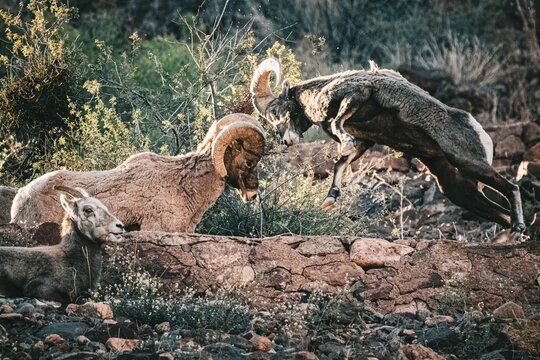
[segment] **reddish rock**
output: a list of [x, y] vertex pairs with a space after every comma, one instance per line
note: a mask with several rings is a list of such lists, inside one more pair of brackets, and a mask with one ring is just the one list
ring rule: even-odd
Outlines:
[[[304, 175], [312, 174], [316, 179], [325, 179], [333, 173], [334, 166], [339, 154], [337, 147], [337, 143], [333, 141], [322, 140], [309, 143], [304, 143], [298, 144], [290, 148], [287, 152], [283, 154], [283, 162], [295, 170], [304, 169], [305, 171]], [[350, 169], [354, 172], [365, 169], [377, 171], [393, 170], [405, 173], [409, 171], [409, 162], [406, 158], [389, 155], [377, 150], [368, 150], [362, 157], [351, 164]]]
[[50, 334], [44, 339], [44, 343], [51, 346], [54, 345], [64, 342], [64, 340], [60, 335], [56, 334]]
[[450, 316], [442, 315], [438, 315], [431, 317], [427, 318], [424, 322], [426, 326], [431, 327], [441, 323], [453, 323], [454, 319]]
[[499, 142], [495, 144], [495, 157], [500, 158], [513, 159], [521, 157], [525, 151], [525, 145], [519, 136], [512, 135], [503, 139]]
[[446, 357], [441, 355], [437, 353], [431, 349], [419, 344], [408, 344], [402, 347], [403, 354], [404, 354], [406, 359], [411, 360], [446, 360]]
[[530, 148], [524, 153], [523, 158], [524, 160], [532, 162], [540, 162], [540, 143], [537, 143]]
[[305, 351], [294, 352], [294, 360], [319, 360], [319, 359], [314, 353]]
[[5, 314], [0, 314], [0, 320], [19, 320], [24, 318], [25, 317], [21, 314], [17, 313], [3, 313]]
[[174, 360], [174, 355], [170, 352], [167, 352], [159, 354], [159, 359], [168, 360]]
[[237, 266], [233, 266], [226, 269], [224, 271], [217, 275], [216, 280], [220, 283], [233, 286], [244, 286], [254, 281], [255, 279], [255, 272], [251, 266], [243, 266], [239, 265]]
[[527, 124], [524, 128], [522, 137], [525, 144], [529, 146], [534, 144], [538, 142], [540, 142], [540, 125], [532, 122]]
[[135, 350], [143, 347], [143, 340], [116, 338], [112, 337], [107, 340], [105, 345], [109, 350], [119, 352], [131, 352]]
[[522, 307], [514, 302], [507, 302], [499, 307], [492, 312], [495, 318], [503, 319], [526, 318]]
[[346, 252], [341, 242], [336, 238], [315, 238], [301, 243], [296, 249], [300, 254], [308, 256], [319, 255], [323, 255], [343, 253]]
[[45, 348], [45, 345], [43, 341], [40, 340], [38, 341], [34, 344], [34, 349], [38, 351], [39, 352], [43, 352]]
[[350, 254], [351, 260], [363, 268], [380, 267], [392, 262], [398, 262], [402, 256], [409, 254], [415, 250], [408, 246], [390, 242], [382, 239], [368, 238], [356, 240], [351, 247]]
[[110, 306], [104, 303], [100, 302], [88, 302], [82, 305], [73, 304], [69, 304], [66, 308], [66, 314], [71, 316], [72, 315], [76, 315], [86, 317], [95, 317], [99, 318], [108, 319], [113, 318], [113, 312]]
[[492, 166], [493, 168], [499, 172], [503, 173], [511, 170], [513, 165], [514, 165], [514, 161], [513, 161], [509, 159], [493, 159]]
[[272, 348], [272, 344], [271, 340], [264, 336], [256, 335], [255, 335], [249, 340], [252, 345], [255, 351], [259, 351], [266, 352], [270, 351]]
[[85, 336], [83, 335], [79, 335], [76, 340], [79, 345], [83, 346], [88, 344], [91, 340]]
[[2, 304], [4, 305], [0, 306], [0, 313], [2, 314], [6, 314], [14, 312], [13, 311], [13, 309], [10, 305], [6, 304]]
[[316, 281], [322, 281], [334, 286], [342, 286], [347, 284], [347, 283], [363, 274], [363, 269], [352, 263], [347, 264], [341, 263], [336, 264], [329, 264], [313, 266], [306, 268], [303, 275], [307, 277], [308, 279]]
[[512, 136], [521, 137], [523, 133], [523, 128], [525, 124], [523, 123], [516, 123], [508, 125], [506, 124], [501, 125], [497, 125], [488, 127], [484, 127], [484, 128], [492, 139], [494, 144], [498, 144], [505, 139]]

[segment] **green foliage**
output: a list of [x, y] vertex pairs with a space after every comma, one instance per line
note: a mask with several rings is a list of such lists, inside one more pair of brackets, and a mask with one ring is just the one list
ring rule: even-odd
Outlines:
[[138, 128], [139, 121], [137, 112], [133, 113], [134, 119], [127, 125], [122, 121], [116, 110], [116, 102], [114, 98], [110, 99], [111, 106], [106, 105], [99, 92], [100, 86], [97, 81], [89, 81], [84, 84], [84, 88], [92, 95], [91, 99], [80, 107], [70, 101], [70, 116], [72, 120], [68, 122], [69, 128], [66, 136], [61, 136], [56, 143], [55, 150], [50, 161], [45, 163], [37, 162], [34, 166], [42, 166], [45, 171], [53, 171], [61, 167], [73, 170], [87, 171], [92, 170], [103, 170], [112, 168], [118, 165], [131, 155], [146, 149], [146, 141], [141, 134], [137, 135], [134, 129]]
[[0, 74], [5, 74], [0, 79], [0, 149], [6, 156], [15, 154], [22, 148], [28, 148], [25, 167], [23, 159], [15, 159], [23, 163], [13, 167], [13, 173], [0, 172], [0, 178], [9, 183], [23, 180], [32, 173], [30, 168], [34, 161], [47, 158], [49, 147], [67, 127], [65, 120], [69, 113], [68, 97], [77, 99], [84, 70], [79, 53], [75, 47], [67, 45], [64, 28], [74, 15], [75, 10], [57, 1], [33, 0], [26, 5], [22, 3], [18, 13], [14, 14], [0, 9], [0, 16], [4, 24], [3, 32], [0, 37], [6, 39], [6, 51], [0, 57]]
[[[246, 204], [241, 201], [238, 195], [228, 188], [212, 208], [207, 211], [195, 232], [222, 235], [229, 235], [253, 237], [260, 237], [287, 234], [310, 235], [367, 235], [367, 229], [368, 217], [365, 212], [372, 205], [370, 201], [363, 203], [360, 208], [355, 200], [361, 194], [368, 195], [366, 190], [357, 185], [351, 185], [346, 190], [347, 194], [340, 198], [337, 208], [331, 211], [326, 211], [319, 209], [330, 186], [331, 178], [324, 181], [314, 181], [309, 169], [304, 169], [295, 174], [284, 170], [288, 167], [279, 157], [267, 156], [259, 163], [260, 183], [260, 199], [255, 202]], [[306, 171], [306, 176], [302, 175]]]
[[[165, 74], [168, 79], [174, 74], [180, 73], [189, 75], [194, 69], [188, 50], [171, 36], [159, 37], [149, 40], [143, 41], [141, 47], [141, 51], [143, 55], [139, 57], [134, 69], [133, 82], [139, 86], [154, 89], [159, 89], [164, 83], [161, 74]], [[193, 80], [185, 77], [184, 81]]]

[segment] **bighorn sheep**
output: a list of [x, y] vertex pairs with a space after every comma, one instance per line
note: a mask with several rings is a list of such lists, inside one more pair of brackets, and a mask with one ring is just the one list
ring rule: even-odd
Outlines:
[[125, 231], [123, 225], [98, 199], [89, 196], [87, 192], [80, 188], [73, 189], [65, 186], [55, 186], [54, 190], [61, 191], [68, 195], [60, 194], [61, 207], [65, 210], [65, 215], [62, 225], [62, 239], [60, 244], [49, 246], [43, 246], [30, 248], [18, 247], [0, 247], [0, 293], [7, 296], [23, 296], [47, 299], [64, 303], [75, 300], [84, 291], [96, 289], [100, 281], [102, 260], [102, 245], [108, 242], [118, 242], [117, 236]]
[[[281, 66], [277, 60], [270, 58], [262, 62], [255, 71], [251, 84], [251, 91], [254, 105], [259, 114], [267, 119], [279, 131], [284, 143], [290, 145], [297, 143], [301, 135], [313, 124], [319, 125], [336, 141], [354, 146], [354, 151], [348, 153], [347, 147], [335, 165], [333, 184], [322, 207], [332, 207], [340, 193], [343, 172], [351, 162], [358, 158], [375, 143], [386, 145], [420, 159], [436, 178], [441, 191], [453, 202], [487, 219], [507, 227], [512, 226], [512, 233], [519, 237], [525, 229], [519, 187], [504, 178], [491, 167], [493, 155], [493, 142], [478, 122], [467, 112], [447, 106], [431, 96], [425, 91], [404, 79], [399, 73], [374, 66], [369, 70], [347, 71], [305, 81], [291, 87], [288, 79], [283, 82], [281, 95], [274, 96], [270, 84], [270, 74], [275, 73], [277, 83], [281, 79]], [[485, 185], [494, 188], [508, 200], [509, 204], [499, 204], [487, 198], [480, 189]]]
[[52, 189], [54, 185], [61, 184], [74, 187], [83, 187], [100, 198], [126, 225], [126, 229], [157, 230], [172, 232], [193, 232], [203, 215], [222, 193], [227, 183], [236, 188], [244, 201], [250, 201], [257, 196], [258, 186], [257, 165], [263, 153], [265, 144], [264, 131], [259, 123], [252, 117], [244, 114], [233, 114], [225, 117], [212, 125], [203, 141], [195, 152], [176, 157], [164, 156], [151, 153], [141, 153], [132, 156], [115, 169], [104, 171], [76, 172], [60, 170], [43, 175], [19, 190], [14, 200], [11, 211], [12, 222], [25, 226], [34, 226], [46, 222], [59, 222], [62, 216], [61, 209], [54, 201]]

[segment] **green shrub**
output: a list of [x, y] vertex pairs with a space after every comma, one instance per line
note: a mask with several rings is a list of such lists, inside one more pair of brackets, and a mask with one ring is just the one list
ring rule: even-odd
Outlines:
[[[35, 175], [34, 162], [38, 160], [46, 160], [50, 158], [50, 146], [69, 125], [65, 121], [69, 114], [69, 98], [78, 100], [85, 68], [82, 57], [75, 47], [67, 44], [67, 37], [63, 29], [74, 15], [75, 10], [57, 1], [33, 0], [26, 4], [22, 3], [18, 13], [14, 14], [0, 9], [0, 17], [4, 24], [0, 39], [5, 39], [6, 53], [0, 55], [0, 67], [4, 75], [0, 79], [0, 149], [11, 162], [3, 163], [0, 172], [0, 179], [6, 183], [17, 183]], [[21, 149], [25, 149], [23, 156], [18, 157]]]
[[[197, 227], [196, 232], [220, 235], [258, 237], [287, 234], [310, 235], [367, 235], [369, 224], [373, 222], [373, 218], [366, 215], [366, 211], [376, 200], [371, 197], [368, 190], [358, 185], [347, 186], [335, 209], [326, 212], [320, 208], [331, 184], [331, 178], [321, 181], [314, 181], [308, 167], [297, 169], [296, 173], [290, 172], [280, 155], [264, 157], [259, 165], [260, 181], [260, 199], [246, 205], [232, 189], [227, 189], [212, 208], [208, 210]], [[364, 202], [359, 206], [356, 200], [360, 196], [364, 197]]]
[[146, 139], [135, 131], [138, 127], [139, 120], [137, 111], [133, 113], [134, 118], [128, 123], [123, 122], [117, 112], [115, 98], [110, 99], [109, 107], [101, 97], [99, 90], [101, 85], [96, 81], [88, 81], [82, 86], [93, 96], [90, 100], [81, 106], [77, 106], [74, 102], [70, 102], [70, 120], [68, 124], [69, 128], [66, 135], [61, 136], [54, 145], [55, 151], [52, 155], [52, 159], [46, 162], [36, 162], [34, 166], [43, 168], [43, 171], [52, 171], [62, 168], [84, 171], [95, 170], [104, 170], [114, 168], [134, 153], [146, 150], [147, 146]]
[[135, 69], [132, 81], [138, 86], [154, 89], [160, 89], [167, 80], [180, 73], [184, 76], [182, 81], [187, 81], [194, 80], [188, 77], [195, 70], [189, 53], [186, 47], [171, 36], [157, 37], [153, 39], [141, 42], [141, 53], [135, 65]]

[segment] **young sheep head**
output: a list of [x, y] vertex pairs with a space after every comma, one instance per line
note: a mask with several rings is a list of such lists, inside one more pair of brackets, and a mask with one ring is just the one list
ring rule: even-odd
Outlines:
[[306, 119], [298, 105], [298, 102], [291, 98], [289, 93], [290, 85], [290, 80], [286, 79], [282, 84], [282, 91], [280, 95], [275, 98], [270, 85], [270, 74], [274, 73], [276, 77], [276, 83], [279, 83], [281, 76], [281, 65], [275, 58], [269, 58], [262, 62], [255, 71], [251, 84], [250, 90], [252, 95], [254, 106], [260, 115], [267, 119], [280, 134], [282, 141], [285, 145], [290, 146], [298, 143], [303, 134], [312, 124]]
[[56, 185], [53, 189], [63, 192], [60, 196], [60, 201], [68, 217], [74, 222], [76, 227], [81, 234], [91, 241], [99, 243], [112, 242], [120, 242], [119, 235], [124, 232], [124, 227], [123, 223], [110, 213], [106, 206], [97, 199], [92, 197], [82, 188], [72, 188]]
[[264, 152], [265, 142], [264, 130], [258, 122], [250, 116], [245, 114], [233, 114], [225, 117], [215, 124], [217, 135], [214, 139], [212, 145], [212, 157], [215, 168], [219, 176], [225, 178], [228, 184], [235, 188], [238, 192], [243, 201], [247, 202], [256, 198], [258, 191], [258, 178], [257, 165]]

